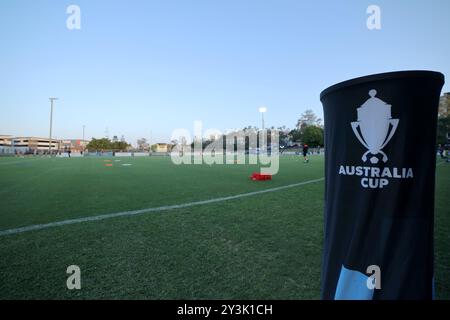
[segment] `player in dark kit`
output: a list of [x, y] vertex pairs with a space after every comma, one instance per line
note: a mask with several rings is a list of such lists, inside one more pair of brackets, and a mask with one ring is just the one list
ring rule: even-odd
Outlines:
[[307, 158], [309, 146], [306, 144], [304, 144], [303, 147], [303, 151], [304, 163], [308, 163], [309, 161], [308, 156]]

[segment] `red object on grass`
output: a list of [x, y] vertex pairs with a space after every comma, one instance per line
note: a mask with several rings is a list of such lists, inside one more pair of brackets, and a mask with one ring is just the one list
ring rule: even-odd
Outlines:
[[268, 180], [272, 180], [272, 175], [264, 174], [262, 174], [254, 172], [250, 178], [251, 179], [254, 181], [261, 181]]

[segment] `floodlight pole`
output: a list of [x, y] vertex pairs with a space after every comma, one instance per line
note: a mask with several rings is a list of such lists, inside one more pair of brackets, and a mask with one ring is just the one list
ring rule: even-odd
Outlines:
[[262, 129], [263, 131], [265, 126], [264, 121], [264, 112], [261, 112], [262, 122]]
[[263, 131], [265, 127], [264, 120], [264, 114], [267, 110], [267, 108], [263, 106], [261, 107], [260, 107], [258, 111], [261, 113], [262, 125], [262, 129]]
[[59, 99], [57, 98], [52, 98], [54, 97], [50, 98], [49, 99], [51, 103], [50, 121], [50, 125], [49, 140], [49, 154], [51, 157], [52, 141], [52, 125], [53, 111], [54, 101]]

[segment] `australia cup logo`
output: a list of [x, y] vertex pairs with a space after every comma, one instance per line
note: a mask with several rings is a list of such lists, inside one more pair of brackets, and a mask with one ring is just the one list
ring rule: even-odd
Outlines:
[[393, 119], [391, 113], [391, 106], [380, 99], [376, 97], [377, 91], [373, 89], [369, 91], [370, 98], [362, 105], [357, 109], [357, 121], [351, 122], [351, 126], [355, 135], [359, 141], [367, 150], [362, 156], [363, 162], [369, 162], [374, 165], [351, 165], [341, 164], [338, 169], [338, 174], [342, 176], [353, 176], [360, 177], [360, 182], [362, 187], [369, 190], [378, 188], [382, 189], [388, 187], [391, 180], [406, 179], [414, 179], [413, 167], [401, 167], [375, 166], [380, 160], [385, 164], [388, 160], [388, 156], [382, 150], [389, 142], [395, 133], [399, 124], [399, 119]]
[[393, 136], [399, 123], [399, 119], [392, 119], [391, 112], [391, 106], [380, 99], [375, 97], [377, 93], [377, 91], [373, 89], [369, 91], [370, 98], [359, 108], [357, 110], [357, 121], [351, 123], [353, 131], [358, 139], [364, 147], [368, 149], [362, 156], [362, 159], [365, 163], [368, 159], [368, 155], [371, 155], [370, 160], [371, 163], [375, 164], [379, 162], [378, 154], [382, 155], [382, 161], [387, 163], [388, 156], [381, 150], [386, 146]]

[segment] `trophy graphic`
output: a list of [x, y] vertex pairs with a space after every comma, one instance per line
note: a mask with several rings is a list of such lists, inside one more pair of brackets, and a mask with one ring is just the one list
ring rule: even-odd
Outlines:
[[382, 161], [387, 163], [388, 157], [382, 150], [387, 144], [393, 136], [399, 123], [399, 119], [392, 119], [391, 114], [391, 106], [380, 99], [375, 97], [378, 92], [373, 89], [369, 91], [370, 98], [359, 108], [357, 110], [358, 120], [351, 123], [353, 131], [362, 145], [369, 150], [363, 154], [362, 159], [365, 163], [367, 160], [367, 155], [372, 154], [370, 162], [374, 164], [378, 163], [379, 159], [375, 155], [380, 154], [383, 156]]

